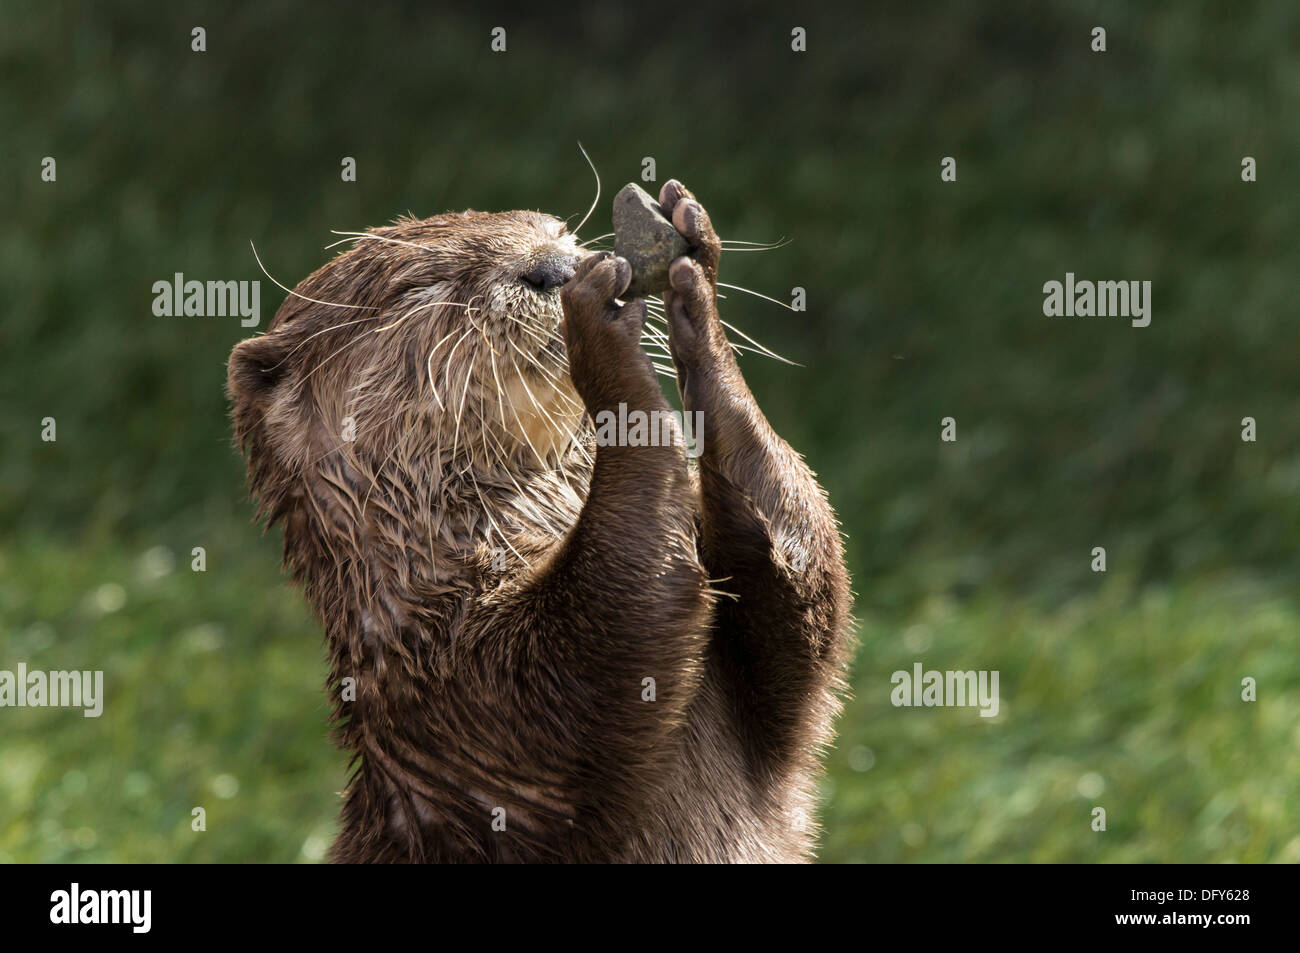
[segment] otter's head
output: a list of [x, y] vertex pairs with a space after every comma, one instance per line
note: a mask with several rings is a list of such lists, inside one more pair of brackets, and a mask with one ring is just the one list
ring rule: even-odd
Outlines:
[[237, 438], [249, 451], [253, 488], [275, 511], [274, 484], [310, 474], [318, 462], [335, 455], [369, 478], [391, 462], [418, 458], [439, 468], [545, 465], [569, 446], [582, 420], [582, 407], [569, 379], [563, 341], [560, 290], [586, 252], [558, 219], [536, 212], [468, 213], [404, 220], [357, 235], [354, 246], [305, 279], [283, 303], [265, 334], [237, 344], [229, 361], [228, 381]]

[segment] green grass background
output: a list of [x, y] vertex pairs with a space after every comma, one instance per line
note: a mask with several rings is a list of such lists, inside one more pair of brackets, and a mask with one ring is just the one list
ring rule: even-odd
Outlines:
[[[228, 433], [222, 387], [228, 349], [247, 333], [234, 318], [154, 318], [151, 285], [179, 271], [196, 279], [259, 279], [251, 239], [273, 275], [291, 286], [326, 259], [330, 233], [448, 209], [526, 207], [580, 217], [593, 193], [577, 141], [587, 146], [608, 187], [588, 234], [607, 230], [609, 195], [650, 157], [699, 193], [725, 238], [793, 240], [775, 253], [728, 256], [722, 278], [782, 298], [805, 286], [810, 308], [800, 315], [733, 293], [723, 314], [803, 368], [747, 357], [743, 366], [770, 420], [820, 473], [846, 529], [862, 642], [824, 788], [824, 861], [1300, 861], [1300, 434], [1295, 249], [1299, 247], [1300, 9], [1289, 3], [947, 2], [891, 8], [652, 12], [638, 5], [445, 11], [428, 4], [288, 5], [6, 3], [0, 35], [5, 228], [0, 229], [0, 668], [104, 669], [108, 701], [99, 720], [66, 710], [0, 710], [0, 861], [313, 861], [331, 839], [345, 758], [328, 743], [320, 629], [278, 571], [278, 536], [258, 537]], [[1042, 317], [1042, 284], [1069, 271], [1083, 278], [1152, 280], [1153, 323]], [[891, 707], [889, 674], [917, 661], [932, 669], [999, 669], [1002, 713]], [[283, 294], [262, 279], [263, 326]], [[789, 52], [793, 25], [808, 28], [808, 53]], [[507, 27], [508, 53], [489, 52], [489, 30]], [[1091, 547], [1107, 547], [1108, 573], [1089, 571]], [[958, 158], [957, 183], [939, 181], [941, 157]], [[939, 442], [943, 416], [958, 419], [958, 443]], [[190, 52], [191, 27], [207, 28], [208, 53]], [[358, 182], [340, 182], [341, 157], [357, 157]], [[1240, 181], [1242, 156], [1258, 159], [1259, 182]], [[1259, 442], [1240, 441], [1241, 417], [1257, 418]], [[1095, 25], [1108, 28], [1108, 52], [1088, 48]], [[45, 155], [57, 157], [57, 183], [38, 177]], [[1258, 679], [1258, 702], [1239, 700], [1245, 676]], [[45, 416], [57, 418], [57, 443], [38, 439]], [[192, 547], [206, 547], [207, 572], [190, 571]], [[190, 831], [192, 807], [207, 809], [207, 831]], [[1093, 807], [1107, 809], [1106, 832], [1090, 829]]]

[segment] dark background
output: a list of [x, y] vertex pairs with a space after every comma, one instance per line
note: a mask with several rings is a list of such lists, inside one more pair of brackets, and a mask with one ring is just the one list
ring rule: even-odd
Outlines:
[[[595, 194], [583, 142], [606, 187], [586, 235], [608, 231], [609, 197], [653, 155], [659, 182], [678, 176], [701, 196], [724, 238], [791, 241], [775, 252], [726, 256], [721, 279], [782, 299], [807, 288], [804, 314], [729, 292], [723, 316], [802, 368], [747, 355], [743, 367], [771, 422], [819, 472], [847, 532], [862, 645], [824, 789], [825, 861], [1300, 861], [1300, 502], [1296, 282], [1300, 8], [1290, 3], [950, 2], [874, 9], [503, 5], [456, 11], [427, 4], [5, 4], [0, 40], [5, 226], [0, 231], [0, 448], [0, 668], [104, 669], [108, 702], [98, 721], [68, 710], [0, 709], [0, 860], [318, 860], [331, 837], [345, 758], [327, 743], [320, 628], [278, 573], [278, 535], [258, 538], [225, 418], [224, 359], [246, 330], [236, 318], [155, 318], [152, 285], [179, 272], [199, 280], [261, 280], [263, 329], [284, 295], [257, 270], [251, 240], [273, 276], [291, 287], [330, 256], [331, 233], [457, 208], [535, 208], [578, 220]], [[1002, 712], [891, 707], [890, 673], [919, 661], [931, 669], [998, 669]], [[1078, 278], [1151, 280], [1153, 322], [1042, 316], [1044, 281]], [[808, 52], [790, 52], [791, 27], [807, 28]], [[508, 52], [489, 51], [492, 27], [507, 28]], [[341, 157], [357, 158], [358, 181], [340, 181]], [[1107, 548], [1108, 572], [1090, 571], [1092, 547]], [[192, 27], [206, 27], [207, 53], [190, 52]], [[957, 182], [940, 182], [942, 157], [957, 158]], [[41, 442], [41, 418], [56, 417], [58, 442]], [[939, 442], [945, 416], [957, 418], [958, 442]], [[57, 182], [40, 181], [42, 157], [57, 158]], [[1240, 180], [1245, 155], [1258, 160], [1258, 183]], [[1107, 52], [1090, 50], [1092, 27], [1107, 28]], [[1257, 419], [1258, 442], [1241, 441], [1242, 417]], [[1258, 680], [1258, 702], [1240, 700], [1242, 678]], [[192, 807], [208, 811], [207, 832], [190, 831]], [[206, 548], [207, 572], [190, 571], [194, 546]], [[1096, 806], [1107, 810], [1107, 831], [1090, 829]]]

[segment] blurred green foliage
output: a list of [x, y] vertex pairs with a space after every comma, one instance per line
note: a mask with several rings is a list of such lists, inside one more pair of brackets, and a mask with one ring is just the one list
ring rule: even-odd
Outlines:
[[[585, 9], [483, 7], [459, 14], [416, 3], [354, 6], [6, 3], [0, 37], [7, 226], [1, 233], [0, 668], [104, 668], [108, 700], [100, 720], [62, 709], [0, 711], [0, 860], [316, 860], [330, 839], [345, 759], [328, 744], [319, 628], [278, 573], [276, 538], [257, 536], [224, 413], [224, 357], [247, 331], [233, 318], [154, 318], [151, 285], [172, 276], [259, 280], [251, 240], [274, 277], [291, 286], [326, 259], [330, 233], [448, 209], [528, 207], [579, 218], [593, 198], [581, 140], [607, 187], [587, 235], [607, 230], [609, 196], [647, 157], [697, 190], [725, 238], [793, 241], [778, 251], [727, 257], [722, 279], [780, 298], [804, 286], [810, 309], [797, 314], [730, 292], [724, 315], [802, 368], [747, 357], [743, 366], [772, 423], [819, 471], [847, 531], [862, 637], [850, 701], [827, 762], [825, 861], [1300, 861], [1300, 501], [1296, 276], [1300, 8], [1291, 3], [943, 3], [760, 15], [696, 7], [672, 18], [616, 3]], [[889, 674], [920, 659], [928, 668], [1000, 670], [1002, 713], [891, 707]], [[1153, 323], [1042, 317], [1042, 284], [1069, 271], [1083, 278], [1152, 280]], [[283, 296], [262, 279], [263, 325]], [[791, 25], [808, 28], [809, 52], [789, 52]], [[507, 26], [509, 52], [489, 52], [489, 29]], [[1091, 547], [1107, 547], [1109, 573], [1089, 571]], [[958, 443], [938, 441], [943, 416], [958, 419]], [[939, 181], [941, 157], [957, 157], [958, 182]], [[358, 182], [340, 182], [341, 157], [357, 157]], [[1259, 702], [1239, 701], [1244, 676], [1259, 679]], [[1258, 159], [1259, 182], [1240, 181], [1242, 156]], [[207, 573], [189, 571], [191, 547], [207, 548]], [[1107, 807], [1108, 832], [1089, 830], [1092, 806]], [[208, 52], [190, 52], [190, 28], [206, 27]], [[41, 157], [57, 157], [58, 182], [40, 181]], [[1094, 25], [1108, 28], [1107, 53], [1089, 50]], [[1259, 442], [1240, 441], [1242, 417], [1257, 418]], [[208, 809], [208, 831], [190, 832], [194, 805]], [[38, 439], [45, 416], [57, 418], [58, 442]]]

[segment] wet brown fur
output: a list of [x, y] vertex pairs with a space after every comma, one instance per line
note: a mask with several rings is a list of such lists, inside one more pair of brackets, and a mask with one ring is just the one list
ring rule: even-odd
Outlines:
[[[449, 214], [375, 229], [300, 284], [262, 335], [237, 344], [228, 365], [234, 428], [263, 517], [283, 527], [285, 563], [326, 626], [338, 741], [354, 756], [334, 861], [794, 861], [809, 858], [817, 834], [813, 790], [821, 748], [829, 739], [847, 643], [849, 591], [835, 516], [804, 461], [771, 430], [744, 382], [717, 318], [715, 281], [720, 246], [702, 208], [674, 182], [661, 201], [692, 246], [694, 255], [673, 265], [674, 290], [665, 295], [666, 322], [685, 409], [704, 413], [703, 453], [695, 473], [677, 432], [672, 446], [594, 446], [591, 421], [601, 409], [669, 410], [641, 341], [645, 303], [614, 301], [627, 282], [626, 262], [582, 249], [555, 218], [531, 212]], [[544, 293], [519, 280], [538, 260], [580, 259], [574, 279]]]

